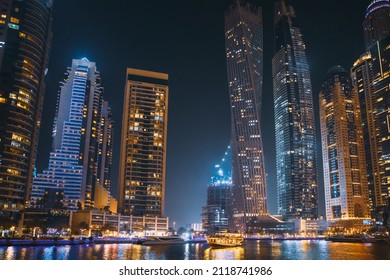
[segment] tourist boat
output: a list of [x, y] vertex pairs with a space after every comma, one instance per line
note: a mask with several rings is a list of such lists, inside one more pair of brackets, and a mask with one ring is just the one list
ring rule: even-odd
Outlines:
[[206, 239], [211, 248], [218, 248], [235, 247], [240, 246], [242, 245], [244, 241], [244, 237], [240, 234], [233, 234], [225, 233], [223, 234], [219, 234], [208, 236]]
[[145, 245], [177, 245], [184, 244], [187, 242], [186, 241], [178, 236], [147, 236], [145, 240], [144, 240], [142, 244]]
[[359, 234], [354, 234], [356, 235], [334, 235], [327, 238], [330, 241], [335, 242], [339, 242], [358, 243], [373, 243], [382, 242], [386, 241], [382, 238], [378, 237]]

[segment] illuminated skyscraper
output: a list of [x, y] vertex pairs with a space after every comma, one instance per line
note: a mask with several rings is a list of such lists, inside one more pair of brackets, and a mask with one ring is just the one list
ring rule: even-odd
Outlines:
[[129, 68], [127, 70], [124, 97], [120, 154], [119, 187], [119, 210], [124, 213], [137, 216], [164, 216], [166, 158], [167, 123], [168, 113], [168, 74]]
[[363, 23], [364, 32], [366, 49], [368, 49], [374, 44], [378, 41], [387, 37], [390, 33], [390, 0], [373, 0], [367, 9], [365, 19]]
[[114, 128], [114, 124], [112, 118], [112, 113], [107, 101], [103, 101], [101, 105], [101, 117], [99, 123], [99, 142], [97, 158], [97, 173], [96, 177], [97, 183], [104, 187], [106, 190], [111, 191], [111, 168], [112, 164], [113, 144]]
[[232, 184], [231, 169], [231, 146], [228, 146], [228, 149], [224, 156], [221, 163], [215, 166], [218, 172], [213, 176], [207, 190], [207, 200], [206, 205], [202, 209], [202, 228], [209, 234], [213, 234], [216, 232], [226, 230], [228, 229], [228, 225], [230, 202], [230, 197]]
[[390, 71], [390, 35], [388, 37], [371, 46], [368, 53], [361, 56], [354, 64], [352, 71], [353, 82], [358, 89], [361, 109], [366, 154], [368, 181], [371, 207], [373, 211], [386, 205], [390, 196], [390, 114], [389, 110], [390, 104], [390, 78], [388, 74]]
[[0, 3], [1, 7], [0, 16], [0, 211], [7, 216], [23, 208], [28, 197], [32, 181], [35, 161], [45, 85], [44, 78], [47, 68], [52, 35], [51, 30], [51, 1], [34, 0], [22, 1], [2, 0]]
[[366, 156], [367, 174], [370, 202], [373, 217], [381, 218], [377, 214], [382, 211], [389, 204], [390, 190], [390, 120], [390, 115], [389, 111], [390, 103], [390, 88], [389, 90], [390, 79], [388, 74], [390, 71], [390, 2], [386, 0], [375, 0], [368, 6], [365, 20], [363, 24], [364, 29], [367, 52], [360, 57], [354, 64], [351, 70], [354, 86], [358, 88], [362, 119], [362, 123]]
[[246, 231], [248, 218], [268, 214], [267, 206], [266, 183], [261, 128], [261, 106], [263, 75], [263, 37], [262, 14], [261, 8], [246, 1], [236, 1], [225, 14], [225, 41], [229, 89], [231, 109], [232, 145], [232, 171], [233, 187], [232, 185], [230, 230]]
[[63, 192], [63, 207], [74, 210], [80, 207], [92, 207], [92, 195], [96, 180], [97, 170], [101, 170], [98, 165], [98, 156], [99, 148], [102, 95], [103, 89], [100, 83], [100, 76], [95, 63], [85, 58], [72, 60], [72, 65], [68, 70], [64, 82], [62, 82], [53, 130], [53, 150], [50, 154], [48, 169], [34, 178], [31, 199], [32, 206], [45, 207], [42, 203], [45, 194], [49, 190], [57, 190]]
[[318, 215], [315, 140], [315, 121], [310, 72], [306, 57], [305, 47], [300, 29], [295, 26], [295, 13], [292, 6], [286, 6], [285, 1], [281, 0], [275, 4], [275, 54], [272, 61], [276, 145], [277, 189], [278, 212], [286, 219], [291, 218], [315, 219]]
[[322, 145], [324, 176], [326, 215], [326, 220], [331, 221], [345, 219], [370, 218], [368, 189], [362, 125], [360, 108], [358, 94], [356, 88], [352, 88], [350, 76], [341, 66], [335, 66], [329, 70], [320, 95], [320, 114]]

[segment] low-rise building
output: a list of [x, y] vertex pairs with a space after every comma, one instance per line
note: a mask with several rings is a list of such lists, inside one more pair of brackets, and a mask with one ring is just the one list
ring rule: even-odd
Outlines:
[[88, 235], [97, 235], [103, 231], [103, 235], [122, 236], [139, 236], [160, 235], [164, 235], [168, 232], [169, 218], [165, 217], [130, 216], [126, 215], [109, 213], [109, 212], [94, 210], [82, 210], [78, 211], [72, 212], [71, 217], [71, 225], [72, 233], [79, 232], [83, 227], [87, 227]]

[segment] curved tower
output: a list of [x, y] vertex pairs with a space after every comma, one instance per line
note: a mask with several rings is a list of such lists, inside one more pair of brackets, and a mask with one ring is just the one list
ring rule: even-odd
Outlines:
[[285, 219], [294, 218], [315, 219], [318, 215], [316, 165], [315, 140], [315, 119], [310, 72], [306, 57], [305, 45], [302, 38], [301, 30], [295, 26], [295, 13], [292, 6], [286, 6], [285, 1], [281, 0], [276, 3], [275, 10], [275, 54], [272, 61], [276, 145], [277, 188], [278, 198], [278, 211]]
[[4, 213], [13, 213], [23, 208], [25, 203], [29, 198], [29, 189], [32, 183], [34, 164], [35, 160], [45, 84], [44, 78], [48, 63], [48, 57], [51, 41], [51, 1], [35, 0], [25, 1], [1, 0], [2, 9], [0, 13], [0, 211]]
[[375, 0], [368, 6], [363, 24], [366, 48], [369, 49], [376, 41], [380, 41], [386, 37], [390, 34], [390, 0]]
[[246, 231], [248, 219], [255, 216], [267, 214], [266, 180], [265, 175], [261, 128], [261, 104], [263, 77], [263, 40], [262, 9], [245, 1], [237, 1], [225, 14], [225, 40], [228, 78], [231, 110], [232, 132], [232, 173], [233, 181], [231, 203], [230, 229], [236, 231]]

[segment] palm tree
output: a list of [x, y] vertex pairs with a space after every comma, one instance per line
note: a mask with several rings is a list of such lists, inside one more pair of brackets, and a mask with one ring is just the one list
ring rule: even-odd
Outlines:
[[79, 223], [78, 226], [78, 227], [81, 232], [82, 235], [86, 229], [87, 231], [89, 228], [89, 224], [87, 222], [83, 221]]
[[107, 223], [103, 225], [100, 229], [100, 230], [102, 233], [103, 235], [106, 231], [106, 233], [113, 231], [117, 230], [116, 229], [112, 224]]

